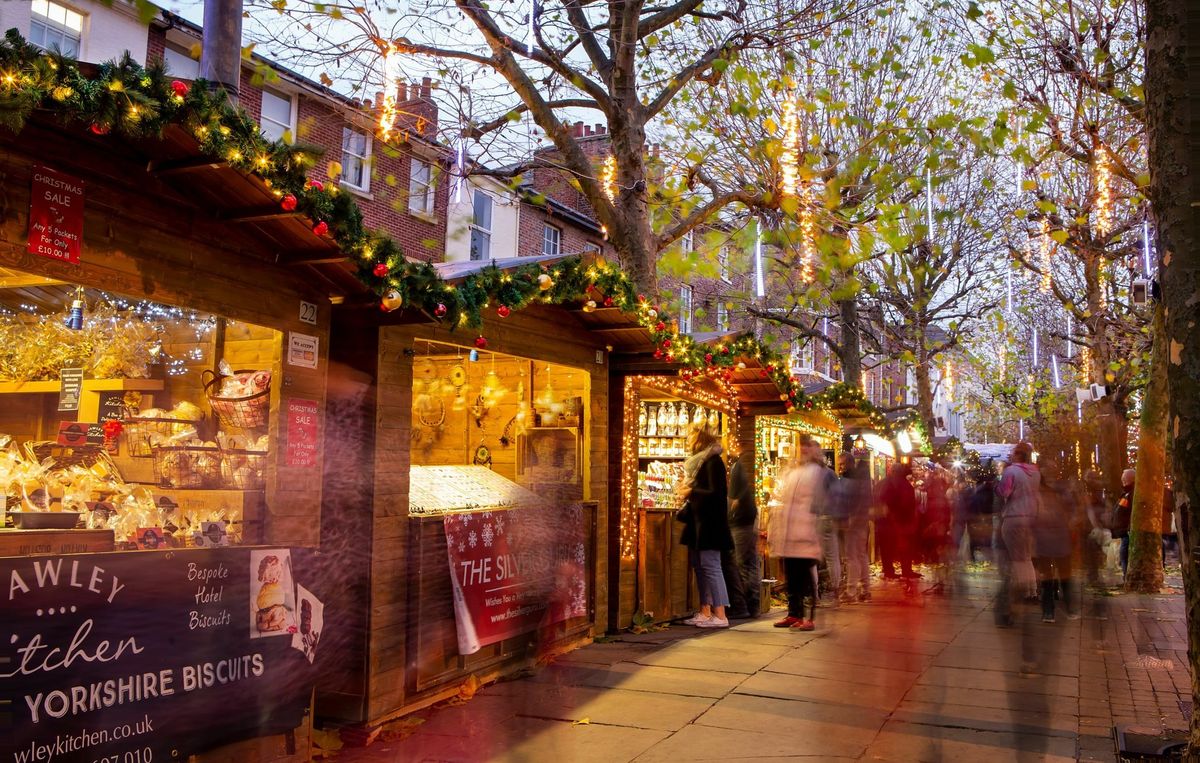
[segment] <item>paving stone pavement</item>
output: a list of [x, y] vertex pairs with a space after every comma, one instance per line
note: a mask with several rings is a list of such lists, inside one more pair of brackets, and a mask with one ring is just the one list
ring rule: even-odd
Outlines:
[[[880, 583], [870, 604], [819, 609], [815, 633], [773, 629], [774, 615], [739, 623], [727, 631], [708, 631], [682, 626], [639, 636], [628, 634], [579, 649], [524, 677], [487, 686], [468, 702], [426, 710], [404, 722], [405, 737], [395, 733], [367, 748], [338, 752], [337, 761], [374, 761], [653, 762], [808, 759], [824, 761], [1115, 761], [1112, 725], [1131, 724], [1158, 730], [1187, 728], [1180, 701], [1191, 699], [1182, 595], [1088, 597], [1083, 619], [1041, 624], [1037, 605], [1028, 605], [1022, 626], [1002, 630], [993, 624], [991, 576], [978, 572], [960, 580], [955, 594], [906, 597], [898, 583]], [[1022, 637], [1033, 647], [1034, 668], [1022, 663]]]

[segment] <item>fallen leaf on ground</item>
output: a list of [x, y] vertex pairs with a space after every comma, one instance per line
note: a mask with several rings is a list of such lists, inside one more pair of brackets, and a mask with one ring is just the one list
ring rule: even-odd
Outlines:
[[586, 725], [590, 725], [590, 720], [589, 716], [584, 718], [580, 719], [573, 722], [572, 726]]

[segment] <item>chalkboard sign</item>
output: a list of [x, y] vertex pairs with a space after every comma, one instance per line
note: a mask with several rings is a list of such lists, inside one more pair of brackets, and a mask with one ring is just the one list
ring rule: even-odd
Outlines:
[[99, 394], [99, 402], [98, 421], [103, 422], [109, 420], [124, 420], [126, 416], [126, 391], [106, 391]]
[[7, 592], [0, 605], [0, 761], [135, 761], [142, 763], [185, 760], [188, 755], [240, 740], [281, 733], [301, 725], [315, 675], [308, 654], [292, 643], [315, 643], [299, 631], [316, 626], [297, 612], [297, 589], [289, 549], [231, 548], [0, 558], [0, 581]]

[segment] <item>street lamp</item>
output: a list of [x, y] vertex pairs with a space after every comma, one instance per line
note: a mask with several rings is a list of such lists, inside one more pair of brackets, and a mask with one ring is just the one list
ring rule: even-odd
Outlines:
[[901, 430], [896, 436], [897, 443], [902, 453], [907, 454], [912, 451], [913, 444], [910, 436], [907, 430]]
[[865, 438], [861, 434], [857, 436], [853, 443], [854, 450], [861, 451], [866, 449], [867, 445]]

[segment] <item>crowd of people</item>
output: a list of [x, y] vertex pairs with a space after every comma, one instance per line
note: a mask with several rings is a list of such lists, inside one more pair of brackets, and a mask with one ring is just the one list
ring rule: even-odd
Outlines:
[[[797, 456], [781, 470], [768, 505], [760, 515], [751, 474], [752, 453], [731, 454], [729, 469], [718, 439], [702, 427], [691, 431], [678, 519], [685, 524], [681, 542], [688, 546], [699, 590], [700, 611], [685, 622], [703, 628], [726, 628], [731, 620], [757, 616], [761, 608], [763, 555], [778, 560], [785, 583], [788, 612], [774, 626], [802, 631], [815, 630], [816, 609], [824, 595], [844, 605], [871, 601], [871, 532], [884, 579], [902, 580], [912, 596], [923, 575], [914, 568], [921, 563], [932, 577], [925, 593], [947, 593], [965, 561], [990, 561], [1001, 573], [995, 608], [996, 625], [1012, 626], [1027, 602], [1040, 601], [1042, 622], [1053, 623], [1060, 612], [1070, 620], [1080, 617], [1080, 584], [1099, 585], [1110, 551], [1115, 549], [1123, 575], [1127, 570], [1134, 470], [1124, 471], [1121, 494], [1108, 498], [1094, 469], [1077, 479], [1062, 474], [1056, 464], [1044, 459], [1038, 464], [1029, 442], [1015, 445], [1006, 463], [984, 463], [973, 469], [931, 460], [916, 469], [908, 458], [894, 463], [883, 481], [872, 481], [868, 462], [843, 453], [836, 474], [817, 440], [802, 435]], [[1163, 506], [1164, 561], [1174, 538], [1179, 512], [1168, 484]]]

